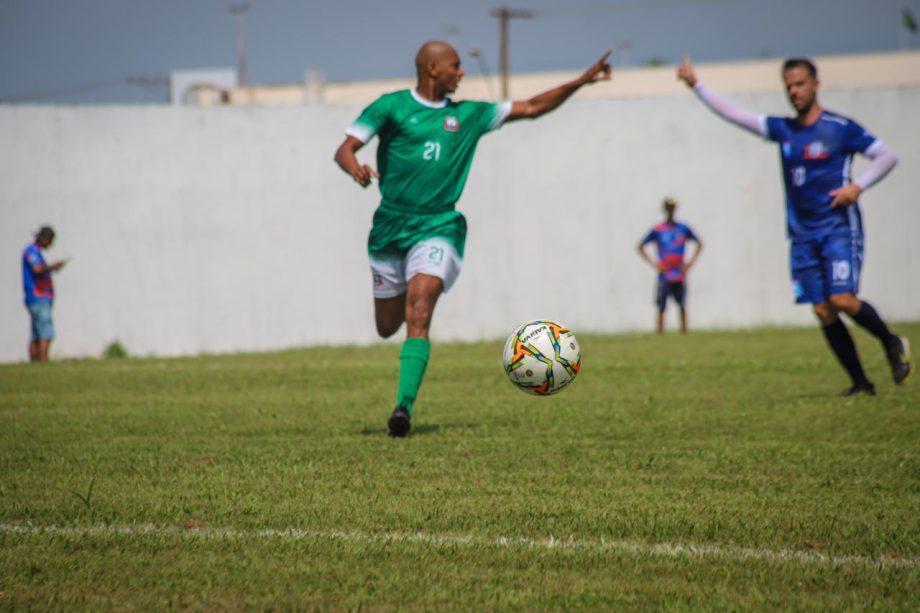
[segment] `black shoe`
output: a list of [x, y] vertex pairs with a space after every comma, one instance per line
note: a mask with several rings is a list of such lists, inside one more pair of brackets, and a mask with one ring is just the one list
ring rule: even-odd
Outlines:
[[411, 428], [411, 418], [409, 413], [402, 405], [398, 405], [393, 411], [387, 423], [389, 435], [395, 437], [406, 437]]
[[909, 378], [915, 368], [910, 361], [910, 347], [908, 341], [905, 337], [894, 337], [887, 350], [887, 357], [891, 368], [893, 380], [897, 384], [901, 384]]
[[850, 388], [844, 391], [841, 395], [845, 397], [854, 397], [863, 394], [869, 396], [875, 396], [876, 394], [874, 386], [872, 383], [867, 382], [862, 384], [855, 384]]

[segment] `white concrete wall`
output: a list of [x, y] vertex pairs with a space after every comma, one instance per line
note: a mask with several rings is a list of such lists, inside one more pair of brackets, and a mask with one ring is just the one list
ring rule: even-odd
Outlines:
[[[59, 233], [50, 257], [73, 256], [73, 262], [57, 276], [55, 357], [99, 355], [109, 342], [118, 338], [133, 355], [172, 355], [376, 341], [364, 243], [378, 193], [359, 189], [331, 162], [344, 128], [360, 109], [351, 107], [269, 109], [107, 108], [0, 108], [0, 279], [0, 361], [24, 359], [29, 322], [22, 304], [19, 256], [37, 226], [51, 222]], [[679, 216], [693, 225], [707, 245], [688, 287], [691, 325], [698, 327], [728, 327], [811, 322], [809, 309], [793, 305], [788, 279], [782, 190], [776, 148], [719, 121], [688, 94], [683, 97], [634, 100], [575, 100], [538, 122], [512, 124], [483, 140], [460, 206], [471, 224], [465, 269], [453, 291], [439, 305], [433, 330], [434, 339], [502, 338], [523, 318], [551, 316], [582, 332], [649, 329], [653, 321], [652, 293], [654, 274], [633, 252], [638, 239], [660, 216], [661, 197], [671, 193], [681, 201]], [[867, 193], [862, 204], [868, 235], [863, 291], [889, 319], [920, 319], [920, 287], [918, 283], [920, 211], [915, 198], [920, 157], [920, 89], [825, 92], [825, 106], [858, 118], [898, 151], [902, 163], [888, 179]], [[768, 113], [786, 113], [785, 101], [779, 93], [736, 96], [745, 105]]]

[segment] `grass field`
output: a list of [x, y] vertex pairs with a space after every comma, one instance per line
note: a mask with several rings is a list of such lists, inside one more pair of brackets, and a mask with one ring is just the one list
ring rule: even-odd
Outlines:
[[[399, 347], [319, 348], [274, 353], [171, 359], [139, 359], [0, 365], [0, 608], [239, 608], [614, 609], [920, 609], [920, 380], [895, 388], [875, 339], [855, 331], [864, 362], [880, 393], [874, 398], [840, 399], [846, 380], [816, 328], [672, 335], [582, 336], [584, 367], [576, 383], [555, 398], [533, 398], [513, 389], [498, 366], [502, 343], [436, 344], [410, 438], [387, 438], [384, 425], [392, 404]], [[897, 326], [920, 347], [920, 323]]]

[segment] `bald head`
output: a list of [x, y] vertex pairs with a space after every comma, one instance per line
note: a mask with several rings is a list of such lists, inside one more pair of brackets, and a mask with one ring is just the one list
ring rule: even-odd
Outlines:
[[442, 41], [432, 40], [424, 43], [419, 49], [416, 55], [415, 60], [416, 70], [420, 75], [425, 72], [432, 63], [439, 63], [445, 60], [451, 60], [459, 56], [453, 46], [448, 43]]
[[417, 92], [428, 99], [437, 102], [444, 99], [449, 94], [455, 91], [464, 74], [461, 64], [460, 56], [451, 44], [441, 41], [433, 40], [424, 43], [417, 52], [415, 60], [418, 80]]

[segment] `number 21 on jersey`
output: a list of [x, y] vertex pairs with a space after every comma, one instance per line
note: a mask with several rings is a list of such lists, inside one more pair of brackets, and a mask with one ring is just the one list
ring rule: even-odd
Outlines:
[[438, 161], [440, 157], [441, 148], [441, 144], [439, 142], [427, 141], [424, 145], [423, 159], [427, 160], [431, 160]]

